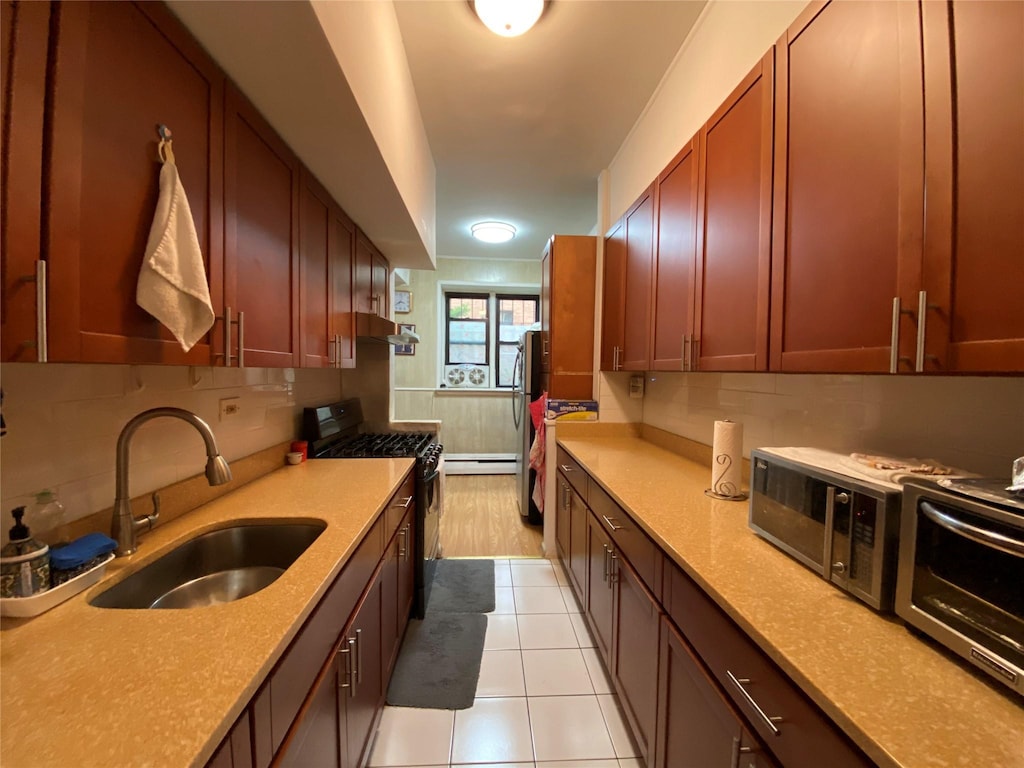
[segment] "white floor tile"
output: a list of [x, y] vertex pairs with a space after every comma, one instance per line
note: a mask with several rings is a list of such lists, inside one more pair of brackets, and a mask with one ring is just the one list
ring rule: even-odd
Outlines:
[[646, 767], [642, 759], [638, 758], [628, 758], [624, 759], [619, 759], [618, 764], [619, 768], [646, 768]]
[[619, 761], [614, 760], [588, 760], [584, 762], [578, 760], [556, 761], [546, 761], [537, 763], [535, 768], [619, 768]]
[[605, 673], [604, 665], [596, 648], [583, 648], [581, 651], [594, 688], [595, 692], [599, 694], [608, 694], [613, 693], [613, 688], [606, 672]]
[[487, 615], [487, 627], [485, 636], [484, 651], [520, 649], [517, 617], [513, 614], [492, 614]]
[[509, 587], [513, 586], [512, 581], [511, 570], [509, 566], [509, 561], [506, 560], [502, 561], [495, 561], [495, 587]]
[[516, 613], [516, 605], [514, 600], [512, 587], [495, 587], [495, 609], [491, 614], [512, 614]]
[[[583, 615], [578, 613], [570, 613], [569, 617], [578, 640], [579, 646], [585, 648], [591, 648], [595, 647], [595, 643], [586, 624], [586, 621]], [[488, 631], [490, 631], [490, 623], [491, 619], [489, 619]]]
[[[517, 762], [513, 763], [486, 763], [486, 768], [535, 768], [535, 763], [531, 762]], [[481, 765], [478, 763], [470, 763], [466, 764], [452, 764], [453, 766], [460, 765]], [[576, 768], [586, 768], [583, 766], [577, 765]], [[444, 766], [441, 768], [448, 768], [448, 766]]]
[[560, 561], [552, 561], [553, 567], [557, 581], [560, 586], [568, 586], [570, 582], [569, 581], [562, 564]]
[[526, 587], [555, 587], [559, 586], [554, 570], [550, 565], [539, 566], [535, 565], [523, 565], [516, 563], [512, 563], [511, 568], [513, 586]]
[[524, 649], [543, 649], [578, 648], [579, 644], [569, 615], [563, 614], [525, 614], [518, 617], [520, 647]]
[[447, 765], [451, 752], [454, 716], [455, 712], [447, 710], [407, 708], [386, 706], [383, 711], [375, 746], [369, 762], [371, 767], [423, 765]]
[[534, 757], [531, 739], [530, 723], [526, 698], [491, 698], [476, 700], [472, 708], [456, 711], [453, 744], [451, 759], [453, 764], [466, 763], [490, 763], [500, 761], [532, 761]]
[[558, 649], [556, 650], [523, 650], [522, 655], [528, 696], [564, 696], [594, 693], [594, 688], [580, 649]]
[[528, 698], [535, 750], [538, 761], [577, 760], [594, 760], [614, 758], [615, 754], [596, 696], [558, 696]]
[[638, 756], [639, 752], [633, 741], [618, 705], [617, 697], [612, 695], [599, 695], [598, 699], [617, 758], [630, 758]]
[[561, 595], [560, 588], [556, 586], [550, 587], [514, 587], [516, 613], [521, 614], [552, 613], [568, 613]]
[[534, 567], [552, 566], [553, 561], [544, 557], [524, 557], [522, 558], [510, 558], [508, 562], [514, 566], [536, 566]]
[[509, 566], [510, 560], [506, 558], [499, 558], [493, 560], [496, 568], [503, 566]]
[[570, 613], [580, 613], [580, 608], [577, 602], [574, 592], [570, 586], [560, 586], [560, 590], [567, 610]]
[[476, 693], [476, 698], [505, 697], [522, 697], [526, 695], [521, 653], [517, 650], [491, 650], [483, 653]]

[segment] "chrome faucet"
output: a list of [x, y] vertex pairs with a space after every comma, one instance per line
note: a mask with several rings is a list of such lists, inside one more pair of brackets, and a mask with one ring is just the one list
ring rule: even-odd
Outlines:
[[111, 535], [117, 542], [115, 553], [118, 557], [133, 554], [137, 549], [136, 532], [145, 525], [149, 531], [159, 516], [158, 498], [154, 494], [154, 513], [141, 518], [135, 518], [132, 513], [128, 488], [129, 472], [129, 446], [132, 436], [142, 424], [152, 419], [165, 416], [179, 418], [195, 427], [204, 440], [208, 458], [205, 471], [206, 477], [211, 487], [231, 481], [232, 476], [228, 463], [219, 453], [213, 433], [205, 421], [190, 411], [171, 407], [160, 407], [141, 412], [130, 420], [123, 428], [118, 438], [116, 462], [116, 488]]

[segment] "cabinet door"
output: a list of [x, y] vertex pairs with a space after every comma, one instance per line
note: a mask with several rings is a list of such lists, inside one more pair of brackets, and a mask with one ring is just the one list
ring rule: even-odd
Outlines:
[[651, 286], [653, 259], [654, 197], [652, 184], [624, 217], [626, 258], [624, 296], [623, 348], [620, 354], [620, 369], [645, 371], [649, 366], [651, 314]]
[[56, 38], [50, 86], [49, 159], [44, 189], [43, 249], [49, 272], [49, 357], [50, 361], [132, 363], [211, 364], [211, 340], [208, 334], [187, 353], [157, 320], [136, 304], [136, 285], [158, 198], [157, 122], [165, 122], [172, 131], [177, 168], [189, 203], [205, 264], [215, 313], [221, 314], [220, 281], [222, 266], [223, 103], [224, 79], [219, 69], [162, 4], [81, 2], [54, 5]]
[[[923, 139], [919, 4], [867, 1], [854, 3], [834, 2], [809, 7], [778, 42], [775, 165], [775, 212], [772, 263], [772, 369], [783, 371], [889, 371], [893, 323], [893, 298], [900, 297], [904, 309], [916, 311], [916, 286], [920, 270], [923, 205]], [[911, 371], [915, 325], [912, 313], [895, 320], [905, 360], [899, 370]]]
[[299, 723], [293, 730], [275, 765], [281, 768], [304, 768], [315, 765], [319, 768], [340, 768], [343, 742], [340, 728], [339, 687], [341, 657], [336, 655], [317, 680], [309, 697], [299, 715]]
[[570, 496], [570, 521], [569, 566], [568, 573], [579, 598], [581, 607], [587, 605], [586, 598], [588, 555], [588, 523], [589, 511], [582, 498], [574, 490]]
[[401, 528], [389, 543], [385, 551], [381, 573], [381, 644], [382, 662], [381, 667], [382, 687], [386, 687], [398, 650], [399, 639], [398, 622], [398, 583], [400, 566]]
[[353, 313], [354, 289], [354, 252], [356, 233], [356, 227], [340, 208], [334, 205], [331, 210], [331, 224], [328, 242], [331, 280], [332, 285], [330, 310], [332, 335], [337, 339], [335, 357], [338, 367], [351, 368], [356, 366], [355, 320]]
[[331, 282], [329, 244], [333, 202], [329, 195], [309, 172], [302, 169], [299, 209], [300, 313], [301, 322], [300, 363], [303, 367], [326, 367], [336, 365], [337, 345], [333, 343], [330, 309], [330, 298], [334, 287]]
[[596, 266], [596, 237], [557, 235], [550, 240], [549, 257], [542, 264], [542, 308], [545, 290], [549, 292], [546, 327], [548, 331], [547, 355], [550, 373], [549, 392], [551, 397], [574, 399], [590, 399], [593, 393], [593, 319], [595, 315]]
[[570, 526], [572, 499], [572, 492], [568, 483], [560, 473], [557, 478], [557, 492], [558, 490], [556, 517], [556, 544], [560, 559], [568, 572], [570, 568], [569, 556], [570, 548]]
[[542, 256], [541, 267], [540, 306], [541, 324], [541, 368], [544, 373], [551, 373], [551, 357], [550, 350], [552, 305], [551, 300], [552, 258], [553, 238], [548, 241]]
[[416, 513], [414, 508], [408, 515], [399, 533], [400, 537], [405, 534], [400, 543], [399, 554], [398, 607], [398, 635], [400, 644], [412, 612], [415, 584], [415, 535]]
[[697, 369], [767, 371], [771, 216], [773, 52], [769, 52], [737, 87], [701, 130], [698, 233], [695, 320]]
[[614, 551], [610, 540], [599, 524], [591, 515], [587, 515], [587, 521], [589, 562], [587, 582], [587, 614], [597, 647], [609, 668], [611, 668], [611, 658], [613, 623], [613, 593], [612, 570]]
[[605, 239], [603, 277], [601, 371], [620, 371], [624, 329], [626, 252], [625, 241], [625, 227], [621, 221], [614, 226]]
[[371, 299], [375, 313], [382, 317], [388, 318], [390, 309], [390, 287], [389, 283], [390, 273], [390, 265], [386, 258], [374, 249], [371, 256]]
[[354, 280], [353, 295], [354, 311], [360, 313], [376, 313], [373, 304], [373, 247], [362, 231], [357, 231], [354, 261]]
[[623, 705], [645, 762], [652, 764], [652, 750], [656, 721], [660, 606], [644, 587], [640, 579], [623, 557], [616, 557], [612, 577], [616, 588], [613, 674], [622, 692]]
[[241, 93], [230, 85], [227, 90], [225, 121], [225, 255], [224, 304], [236, 312], [245, 312], [244, 338], [240, 328], [238, 337], [244, 339], [244, 365], [261, 367], [291, 367], [299, 364], [299, 287], [298, 230], [299, 164], [294, 155]]
[[349, 626], [343, 635], [351, 650], [351, 660], [352, 670], [351, 683], [344, 698], [347, 760], [343, 758], [343, 764], [351, 767], [362, 766], [364, 762], [383, 697], [382, 677], [381, 628], [382, 585], [381, 570], [378, 570], [372, 584], [366, 593]]
[[739, 766], [743, 768], [766, 767], [773, 764], [764, 753], [762, 747], [744, 728], [742, 720], [733, 710], [704, 671], [702, 665], [684, 640], [666, 618], [661, 623], [658, 721], [657, 730], [657, 756], [652, 768], [706, 768], [710, 766]]
[[37, 303], [36, 270], [41, 258], [40, 241], [44, 117], [48, 36], [51, 8], [49, 3], [12, 2], [5, 0], [0, 5], [0, 35], [3, 41], [4, 65], [0, 69], [2, 77], [0, 149], [2, 176], [2, 204], [0, 208], [0, 274], [3, 279], [0, 300], [0, 360], [32, 362], [41, 359], [37, 336], [37, 313], [45, 305]]
[[1024, 97], [1024, 4], [1011, 2], [970, 2], [958, 1], [922, 4], [924, 29], [926, 186], [928, 191], [925, 225], [924, 288], [927, 304], [923, 369], [927, 371], [1024, 372], [1024, 308], [1019, 291], [1024, 282]]
[[656, 182], [657, 226], [654, 278], [654, 303], [651, 328], [652, 352], [651, 368], [655, 370], [689, 370], [692, 365], [694, 326], [693, 309], [695, 292], [699, 146], [699, 135], [689, 142], [662, 173]]
[[248, 708], [239, 718], [207, 764], [206, 768], [253, 768], [253, 758], [251, 742], [251, 726], [250, 713]]

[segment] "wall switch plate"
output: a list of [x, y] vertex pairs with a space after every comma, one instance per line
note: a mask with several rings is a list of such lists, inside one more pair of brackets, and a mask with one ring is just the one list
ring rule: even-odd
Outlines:
[[237, 415], [241, 411], [240, 397], [224, 398], [219, 400], [219, 417], [222, 422], [226, 418]]
[[630, 378], [629, 393], [630, 399], [642, 399], [644, 395], [644, 375], [635, 375]]

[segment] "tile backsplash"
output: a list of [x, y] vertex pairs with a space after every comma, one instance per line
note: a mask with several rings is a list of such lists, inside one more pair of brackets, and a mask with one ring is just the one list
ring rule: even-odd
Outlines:
[[[49, 488], [57, 491], [70, 521], [111, 506], [115, 492], [115, 451], [118, 435], [127, 421], [139, 412], [162, 405], [190, 409], [210, 424], [222, 453], [229, 462], [298, 436], [303, 407], [341, 398], [342, 376], [338, 370], [60, 364], [5, 364], [0, 371], [0, 385], [4, 390], [3, 413], [8, 433], [0, 440], [1, 481], [0, 500], [5, 520], [11, 507], [30, 503], [36, 491]], [[205, 456], [202, 440], [194, 428], [176, 419], [164, 418], [145, 423], [132, 438], [131, 451], [130, 493], [134, 497], [204, 472]], [[238, 397], [239, 413], [220, 419], [220, 399]]]
[[644, 400], [623, 400], [622, 374], [602, 375], [601, 401], [602, 421], [606, 414], [616, 421], [637, 402], [642, 402], [642, 422], [705, 444], [711, 444], [714, 421], [727, 418], [744, 423], [744, 455], [757, 446], [812, 446], [841, 451], [864, 451], [935, 459], [981, 474], [1009, 477], [1011, 460], [1024, 454], [1024, 377], [958, 377], [743, 373], [646, 373]]

